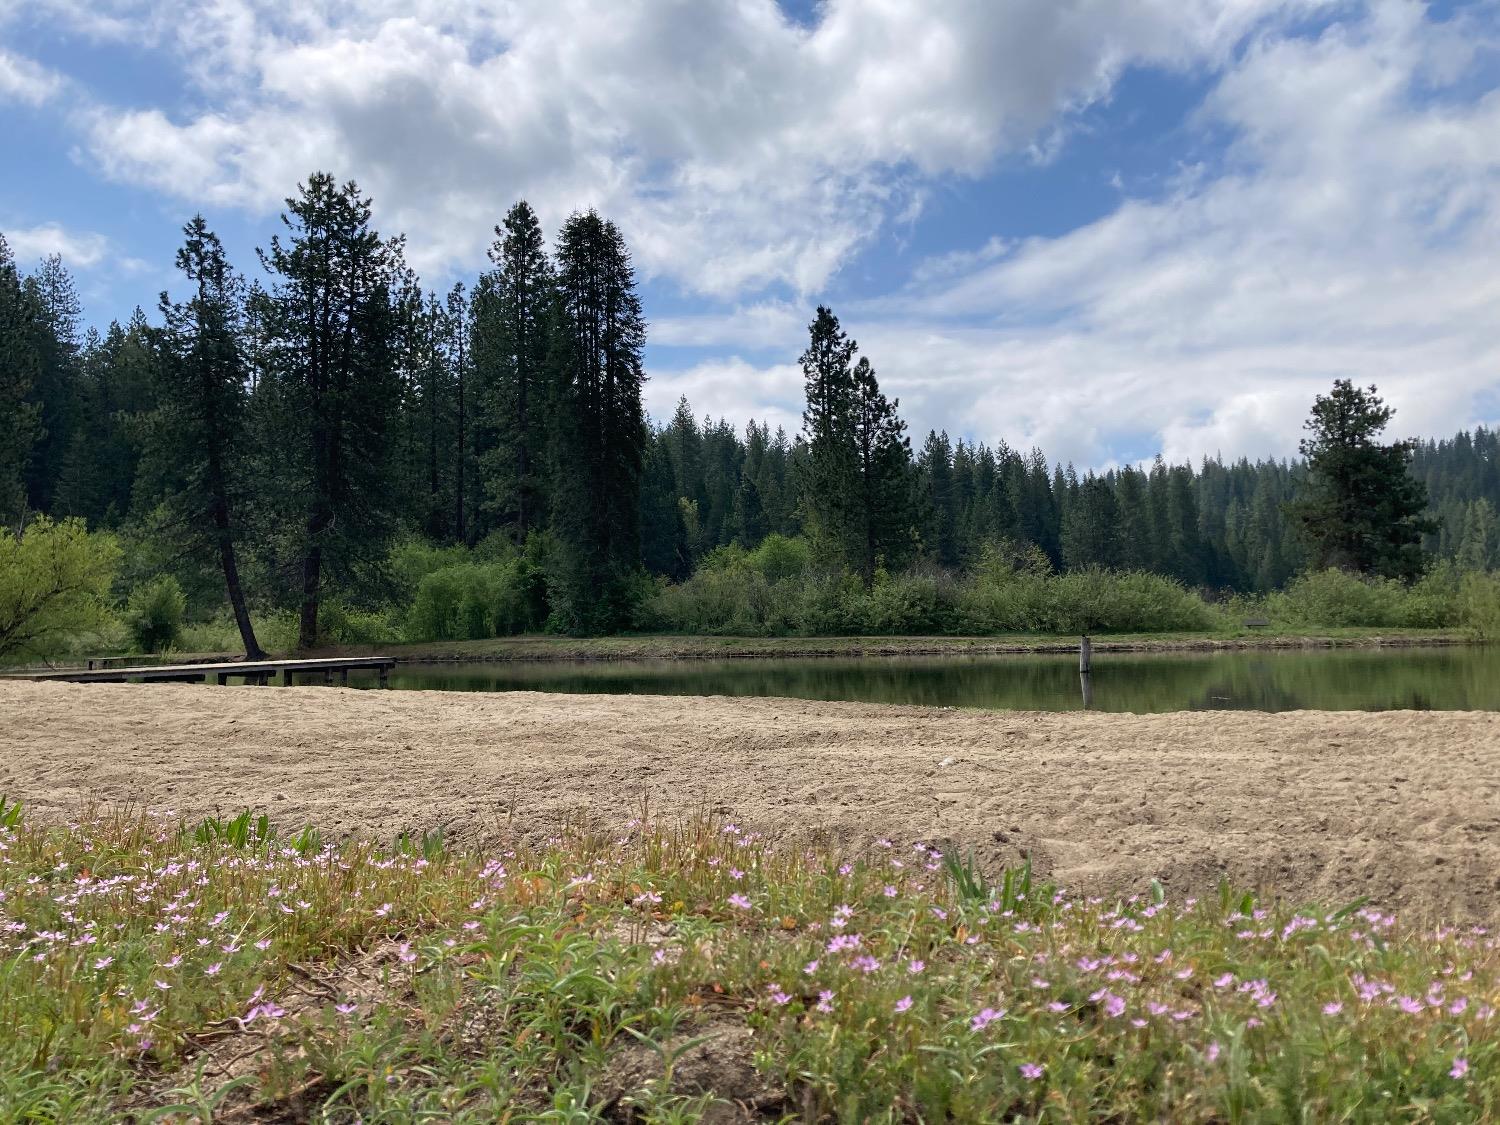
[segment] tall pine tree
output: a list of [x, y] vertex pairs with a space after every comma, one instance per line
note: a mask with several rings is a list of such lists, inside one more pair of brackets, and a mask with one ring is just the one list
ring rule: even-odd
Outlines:
[[371, 225], [371, 205], [352, 181], [339, 186], [331, 174], [315, 172], [286, 205], [287, 239], [276, 237], [261, 258], [275, 280], [259, 314], [266, 334], [261, 382], [275, 398], [271, 438], [285, 467], [277, 483], [289, 493], [280, 500], [298, 512], [293, 546], [300, 561], [298, 647], [305, 650], [319, 642], [318, 619], [326, 578], [361, 578], [371, 562], [383, 558], [394, 526], [387, 449], [391, 421], [400, 393], [395, 356], [398, 325], [396, 295], [407, 281], [400, 239], [383, 240]]
[[244, 282], [231, 270], [219, 240], [199, 214], [184, 227], [185, 240], [175, 259], [192, 290], [187, 301], [174, 302], [163, 292], [160, 305], [165, 322], [158, 375], [160, 381], [159, 406], [149, 426], [153, 460], [170, 484], [166, 491], [188, 548], [215, 555], [247, 660], [264, 656], [254, 632], [240, 576], [236, 545], [244, 530], [234, 514], [246, 495], [244, 460], [248, 398], [247, 367], [241, 346]]
[[553, 455], [554, 526], [561, 544], [562, 574], [553, 607], [562, 626], [576, 633], [612, 632], [628, 625], [633, 611], [632, 595], [641, 560], [640, 500], [645, 438], [642, 355], [645, 327], [627, 246], [617, 227], [592, 211], [572, 215], [560, 233], [556, 251], [557, 318], [549, 360], [556, 404]]
[[489, 252], [496, 269], [483, 276], [474, 298], [473, 356], [488, 447], [480, 458], [487, 504], [518, 543], [542, 524], [545, 515], [547, 421], [552, 406], [547, 382], [549, 338], [556, 303], [556, 288], [540, 225], [532, 208], [522, 200], [509, 210]]

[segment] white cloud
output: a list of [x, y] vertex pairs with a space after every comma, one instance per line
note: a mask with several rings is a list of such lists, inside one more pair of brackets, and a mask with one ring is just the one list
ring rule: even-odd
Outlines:
[[926, 180], [982, 172], [1001, 154], [1058, 144], [1072, 111], [1108, 96], [1116, 77], [1131, 63], [1181, 67], [1222, 61], [1245, 34], [1268, 19], [1321, 6], [1325, 0], [946, 0], [828, 0], [812, 30], [788, 22], [772, 0], [674, 0], [602, 5], [595, 0], [519, 0], [482, 6], [435, 0], [331, 6], [256, 0], [189, 0], [166, 8], [140, 0], [114, 0], [84, 9], [73, 0], [37, 0], [92, 35], [154, 44], [189, 71], [205, 109], [170, 117], [159, 107], [98, 107], [82, 116], [89, 151], [110, 176], [181, 196], [269, 210], [314, 166], [353, 176], [374, 195], [383, 224], [408, 231], [419, 267], [476, 265], [488, 230], [510, 199], [527, 195], [553, 224], [574, 207], [598, 205], [622, 223], [643, 268], [706, 294], [729, 299], [778, 285], [799, 293], [817, 291], [857, 249], [920, 205]]
[[1496, 44], [1479, 18], [1434, 24], [1414, 2], [1383, 0], [1362, 20], [1337, 24], [1316, 38], [1265, 36], [1227, 70], [1202, 109], [1203, 123], [1233, 132], [1226, 171], [1186, 179], [1164, 200], [1128, 200], [1109, 216], [1056, 239], [1033, 239], [959, 273], [932, 271], [906, 293], [845, 311], [845, 319], [921, 427], [939, 425], [981, 437], [1040, 443], [1053, 456], [1100, 465], [1123, 445], [1152, 439], [1172, 458], [1293, 453], [1311, 399], [1338, 376], [1377, 384], [1398, 412], [1395, 431], [1439, 435], [1483, 420], [1484, 401], [1500, 386], [1500, 275], [1495, 268], [1500, 223], [1500, 92], [1456, 93], [1484, 76], [1475, 63]]
[[0, 47], [0, 102], [12, 100], [32, 105], [40, 105], [50, 100], [63, 89], [65, 82], [61, 76], [38, 63]]
[[60, 255], [69, 268], [89, 269], [103, 262], [110, 252], [110, 241], [102, 234], [86, 231], [70, 231], [56, 223], [46, 223], [41, 225], [23, 228], [12, 227], [3, 229], [4, 236], [16, 261], [26, 268], [31, 262], [53, 254]]

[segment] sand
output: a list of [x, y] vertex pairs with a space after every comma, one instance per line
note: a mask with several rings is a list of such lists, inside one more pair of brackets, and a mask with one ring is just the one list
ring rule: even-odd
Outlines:
[[1075, 890], [1113, 894], [1143, 889], [1155, 876], [1175, 894], [1211, 892], [1221, 877], [1291, 900], [1337, 905], [1359, 896], [1421, 918], [1492, 919], [1500, 915], [1500, 715], [1481, 713], [1200, 712], [1149, 716], [979, 711], [765, 699], [497, 694], [179, 685], [79, 685], [0, 682], [0, 793], [24, 801], [33, 816], [65, 817], [89, 801], [129, 802], [190, 817], [263, 806], [284, 829], [311, 823], [330, 833], [377, 833], [444, 826], [452, 838], [475, 841], [498, 837], [508, 822], [530, 833], [550, 832], [567, 816], [623, 823], [648, 804], [654, 816], [712, 811], [780, 837], [811, 832], [850, 848], [884, 835], [901, 843], [954, 841], [991, 867], [1029, 855], [1039, 870]]

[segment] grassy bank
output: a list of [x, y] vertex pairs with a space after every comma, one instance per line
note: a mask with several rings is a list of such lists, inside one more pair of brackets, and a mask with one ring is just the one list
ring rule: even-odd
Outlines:
[[[577, 638], [540, 635], [396, 645], [336, 646], [324, 653], [388, 652], [407, 662], [643, 660], [950, 655], [955, 656], [1076, 652], [1079, 637], [1037, 634], [972, 637], [926, 636], [762, 637], [698, 636], [648, 634], [589, 638]], [[1472, 638], [1453, 630], [1342, 629], [1250, 630], [1211, 632], [1101, 634], [1091, 638], [1096, 651], [1149, 652], [1473, 644]]]
[[1500, 1043], [1494, 1016], [1500, 961], [1495, 940], [1481, 929], [1408, 931], [1374, 908], [1267, 910], [1228, 890], [1203, 902], [1077, 900], [1012, 871], [993, 880], [929, 847], [782, 853], [727, 823], [570, 833], [539, 852], [518, 847], [488, 856], [449, 853], [437, 839], [326, 845], [311, 832], [279, 839], [247, 817], [189, 827], [125, 814], [86, 817], [67, 827], [34, 826], [10, 811], [0, 832], [0, 1022], [0, 1118], [45, 1121], [196, 1119], [690, 1121], [743, 1106], [742, 1118], [856, 1121], [1007, 1118], [1213, 1121], [1483, 1119], [1500, 1112]]

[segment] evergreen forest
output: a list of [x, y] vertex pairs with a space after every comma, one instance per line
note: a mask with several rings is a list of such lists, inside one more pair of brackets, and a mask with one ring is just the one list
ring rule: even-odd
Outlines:
[[60, 258], [22, 264], [0, 243], [0, 661], [48, 657], [68, 648], [307, 650], [321, 645], [480, 638], [527, 632], [926, 633], [1205, 630], [1260, 612], [1303, 626], [1473, 627], [1489, 611], [1500, 554], [1500, 436], [1490, 429], [1383, 444], [1391, 414], [1374, 392], [1341, 382], [1316, 402], [1299, 459], [1143, 465], [1082, 472], [1033, 448], [907, 431], [898, 402], [882, 391], [877, 367], [826, 306], [809, 311], [804, 422], [794, 434], [757, 420], [700, 417], [684, 398], [669, 418], [649, 418], [642, 407], [647, 326], [627, 245], [617, 225], [593, 211], [572, 214], [549, 238], [529, 204], [518, 201], [495, 226], [488, 270], [441, 293], [427, 289], [405, 260], [404, 238], [376, 230], [371, 201], [356, 186], [319, 172], [298, 187], [256, 262], [233, 264], [201, 215], [184, 225], [175, 285], [121, 323], [89, 328], [74, 282]]

